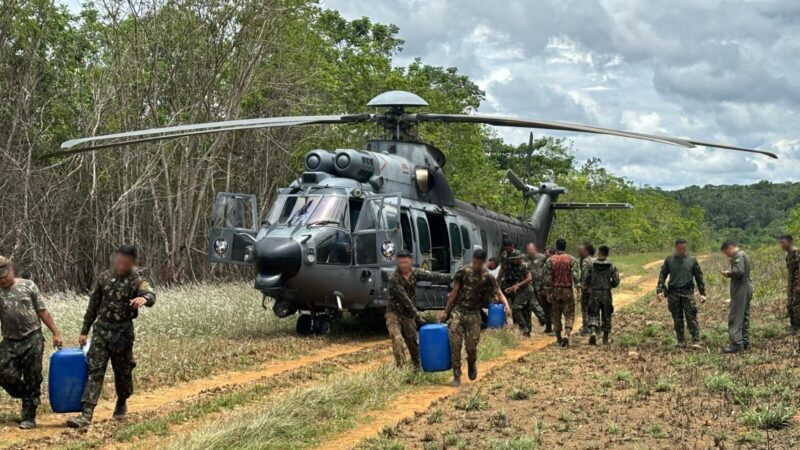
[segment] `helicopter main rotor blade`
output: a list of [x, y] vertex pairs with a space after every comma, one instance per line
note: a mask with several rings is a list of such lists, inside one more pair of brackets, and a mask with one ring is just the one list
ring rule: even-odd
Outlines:
[[448, 114], [426, 113], [409, 114], [411, 120], [434, 122], [487, 124], [498, 126], [545, 129], [559, 131], [567, 131], [609, 135], [644, 140], [674, 145], [689, 148], [700, 146], [745, 152], [765, 155], [777, 159], [776, 155], [770, 152], [702, 141], [675, 137], [647, 134], [575, 124], [527, 119], [481, 115]]
[[320, 124], [356, 123], [373, 120], [373, 116], [369, 114], [357, 114], [355, 115], [335, 115], [303, 116], [249, 119], [216, 122], [176, 126], [126, 132], [71, 140], [62, 143], [60, 151], [48, 153], [41, 158], [45, 159], [58, 156], [63, 156], [121, 146], [199, 135], [242, 130]]

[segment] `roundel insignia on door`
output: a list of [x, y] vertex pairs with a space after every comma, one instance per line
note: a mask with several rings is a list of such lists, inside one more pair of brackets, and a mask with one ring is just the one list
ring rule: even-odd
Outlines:
[[393, 241], [389, 240], [384, 240], [381, 244], [380, 251], [385, 261], [392, 261], [397, 251], [396, 245]]
[[213, 248], [215, 256], [219, 258], [223, 258], [227, 252], [228, 246], [228, 242], [223, 238], [221, 237], [216, 239], [213, 243]]

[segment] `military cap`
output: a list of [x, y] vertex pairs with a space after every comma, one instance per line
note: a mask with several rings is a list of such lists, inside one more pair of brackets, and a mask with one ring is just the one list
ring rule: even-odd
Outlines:
[[2, 256], [0, 256], [0, 278], [4, 278], [6, 276], [11, 265], [11, 261], [8, 259]]
[[508, 256], [507, 258], [510, 260], [513, 259], [521, 259], [523, 256], [521, 252], [519, 250], [515, 249], [516, 250], [511, 251]]

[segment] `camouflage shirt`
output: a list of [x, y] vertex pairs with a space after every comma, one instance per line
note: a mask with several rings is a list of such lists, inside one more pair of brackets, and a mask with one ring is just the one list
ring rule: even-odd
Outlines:
[[588, 281], [587, 277], [596, 258], [589, 256], [585, 258], [581, 258], [580, 263], [580, 268], [581, 272], [580, 277], [582, 287], [586, 288], [588, 285]]
[[620, 278], [618, 270], [614, 264], [606, 260], [596, 260], [587, 268], [583, 278], [585, 287], [594, 291], [606, 291], [618, 287], [620, 283]]
[[788, 272], [788, 289], [790, 293], [800, 293], [800, 250], [793, 248], [787, 253], [786, 261]]
[[501, 288], [505, 289], [514, 285], [524, 280], [530, 272], [526, 264], [523, 263], [519, 264], [514, 264], [509, 261], [507, 269], [504, 272], [504, 277], [500, 281]]
[[387, 310], [403, 317], [414, 318], [418, 313], [416, 306], [416, 289], [417, 281], [427, 281], [440, 284], [449, 284], [452, 277], [448, 274], [432, 272], [416, 268], [415, 267], [406, 279], [398, 269], [390, 276], [388, 285], [389, 299]]
[[501, 251], [497, 259], [499, 269], [497, 279], [502, 279], [504, 276], [504, 271], [506, 270], [507, 266], [510, 262], [508, 258], [510, 253], [505, 251]]
[[40, 297], [38, 288], [33, 281], [22, 279], [16, 279], [14, 284], [8, 288], [0, 288], [0, 322], [3, 338], [15, 340], [21, 339], [33, 332], [41, 329], [41, 323], [37, 311], [46, 310], [46, 305]]
[[550, 289], [554, 287], [580, 287], [580, 269], [577, 260], [572, 256], [564, 252], [560, 252], [547, 259], [544, 270], [544, 284], [546, 289]]
[[485, 303], [500, 291], [497, 281], [484, 267], [480, 272], [474, 272], [471, 266], [464, 266], [457, 271], [453, 277], [453, 281], [459, 288], [458, 296], [455, 301], [454, 309], [466, 313], [472, 313], [479, 312], [484, 307]]
[[97, 279], [90, 294], [89, 304], [84, 319], [81, 334], [87, 335], [96, 320], [111, 324], [125, 322], [134, 319], [138, 316], [138, 310], [130, 305], [130, 301], [138, 297], [145, 297], [147, 306], [152, 308], [156, 299], [155, 293], [148, 282], [138, 271], [135, 270], [123, 277], [116, 276], [112, 271], [103, 272]]
[[543, 291], [543, 276], [546, 259], [544, 255], [538, 253], [532, 257], [528, 255], [524, 255], [524, 260], [532, 276], [532, 281], [531, 286], [537, 291]]

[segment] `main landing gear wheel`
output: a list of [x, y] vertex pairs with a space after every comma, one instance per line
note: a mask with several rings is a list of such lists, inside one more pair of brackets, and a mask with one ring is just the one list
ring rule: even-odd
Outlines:
[[310, 314], [301, 314], [298, 319], [296, 325], [296, 333], [301, 336], [308, 336], [314, 333], [312, 318]]
[[317, 315], [314, 321], [313, 326], [313, 332], [317, 335], [326, 335], [330, 333], [331, 329], [331, 321], [327, 315]]

